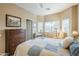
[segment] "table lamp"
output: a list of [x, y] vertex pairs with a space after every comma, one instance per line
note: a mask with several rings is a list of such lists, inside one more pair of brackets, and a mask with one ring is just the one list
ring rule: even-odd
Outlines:
[[79, 33], [77, 31], [73, 31], [72, 34], [72, 35], [75, 40], [78, 39]]

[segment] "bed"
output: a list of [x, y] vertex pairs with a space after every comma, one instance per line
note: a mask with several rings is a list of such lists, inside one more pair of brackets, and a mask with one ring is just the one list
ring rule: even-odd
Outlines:
[[69, 56], [70, 55], [68, 50], [63, 48], [62, 49], [62, 45], [63, 39], [55, 39], [42, 37], [38, 37], [40, 38], [37, 38], [30, 40], [24, 42], [17, 46], [17, 47], [15, 51], [14, 56]]

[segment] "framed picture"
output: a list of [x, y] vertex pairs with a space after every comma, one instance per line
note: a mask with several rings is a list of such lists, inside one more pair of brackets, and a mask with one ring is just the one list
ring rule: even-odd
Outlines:
[[6, 27], [21, 27], [21, 18], [16, 16], [6, 14]]

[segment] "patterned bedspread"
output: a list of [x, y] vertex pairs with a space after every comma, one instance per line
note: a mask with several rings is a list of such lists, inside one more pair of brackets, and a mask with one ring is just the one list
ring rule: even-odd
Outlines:
[[25, 42], [21, 44], [17, 47], [14, 55], [17, 56], [65, 56], [69, 55], [69, 51], [65, 49], [64, 49], [59, 45], [62, 44], [63, 39], [62, 41], [62, 39], [58, 39], [44, 38], [37, 38], [34, 40], [30, 40]]

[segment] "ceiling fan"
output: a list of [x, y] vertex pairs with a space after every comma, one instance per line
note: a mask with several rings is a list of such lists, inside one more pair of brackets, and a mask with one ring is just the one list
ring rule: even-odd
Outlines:
[[44, 7], [43, 4], [43, 3], [41, 3], [39, 4], [42, 9]]
[[[38, 5], [42, 8], [44, 8], [44, 4], [42, 3], [41, 3]], [[44, 9], [46, 10], [52, 10], [48, 7], [46, 8]]]

